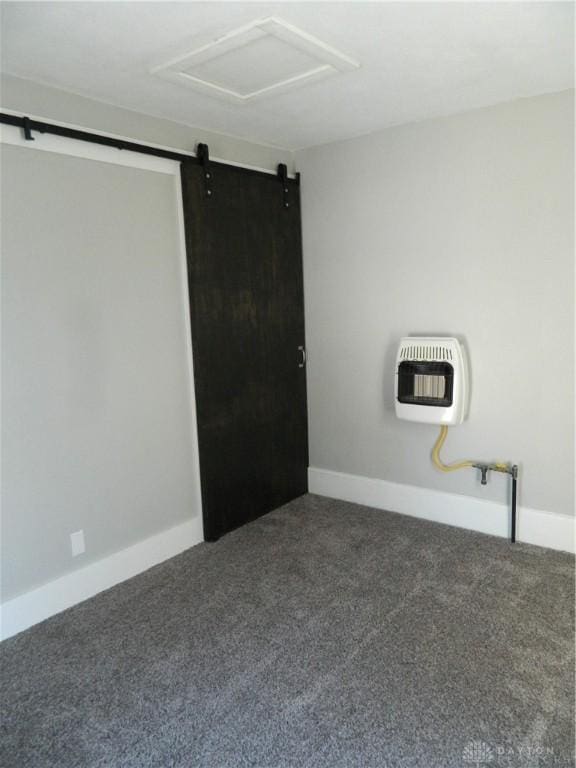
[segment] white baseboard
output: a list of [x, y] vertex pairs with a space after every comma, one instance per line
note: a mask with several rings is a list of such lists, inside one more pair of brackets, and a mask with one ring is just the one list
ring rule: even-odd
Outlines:
[[[472, 497], [322, 469], [310, 467], [308, 471], [310, 493], [317, 494], [442, 523], [504, 537], [509, 536], [509, 507], [504, 504]], [[575, 519], [568, 516], [524, 507], [517, 507], [517, 540], [544, 547], [573, 553], [575, 549]]]
[[[203, 541], [202, 520], [198, 518], [169, 529], [6, 602], [0, 608], [0, 639], [5, 639], [152, 567]], [[311, 467], [308, 471], [310, 492], [351, 502], [504, 537], [509, 535], [509, 510], [507, 505], [472, 497]], [[575, 552], [575, 519], [568, 516], [519, 506], [517, 537], [519, 541], [553, 549], [570, 552]]]
[[197, 517], [192, 520], [169, 529], [70, 573], [6, 602], [0, 606], [0, 639], [5, 639], [39, 622], [87, 599], [166, 560], [203, 541], [202, 519]]

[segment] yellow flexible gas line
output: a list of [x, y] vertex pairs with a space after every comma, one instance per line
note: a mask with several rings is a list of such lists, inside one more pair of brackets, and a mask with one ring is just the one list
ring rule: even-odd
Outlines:
[[[470, 460], [466, 460], [449, 464], [444, 464], [439, 455], [448, 434], [448, 425], [442, 425], [440, 429], [440, 433], [436, 442], [432, 450], [432, 460], [435, 466], [440, 470], [444, 472], [449, 472], [476, 466], [477, 462]], [[502, 462], [497, 462], [489, 465], [490, 469], [501, 472], [509, 472], [509, 465]]]
[[448, 428], [446, 425], [442, 425], [440, 429], [440, 433], [436, 442], [432, 450], [432, 461], [438, 469], [444, 472], [450, 472], [469, 467], [473, 467], [475, 462], [467, 460], [450, 464], [444, 464], [439, 455], [448, 433]]

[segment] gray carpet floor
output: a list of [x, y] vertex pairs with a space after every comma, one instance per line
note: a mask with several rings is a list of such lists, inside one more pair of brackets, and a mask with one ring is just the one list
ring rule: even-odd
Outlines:
[[3, 643], [2, 647], [2, 766], [8, 768], [89, 767], [164, 768], [434, 768], [574, 766], [574, 560], [571, 556], [420, 520], [307, 495], [212, 544], [202, 544]]

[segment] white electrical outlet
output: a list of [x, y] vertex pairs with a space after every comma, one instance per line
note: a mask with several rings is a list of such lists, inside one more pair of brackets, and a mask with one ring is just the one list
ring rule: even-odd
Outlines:
[[80, 530], [71, 534], [70, 536], [72, 555], [75, 557], [84, 553], [85, 551], [85, 545], [84, 534], [83, 530]]

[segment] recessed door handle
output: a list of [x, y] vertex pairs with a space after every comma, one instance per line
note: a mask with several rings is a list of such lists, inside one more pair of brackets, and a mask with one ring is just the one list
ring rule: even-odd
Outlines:
[[298, 365], [299, 368], [303, 368], [305, 366], [306, 360], [306, 351], [304, 347], [305, 346], [300, 346], [299, 345], [298, 349], [299, 353], [300, 351], [301, 359]]

